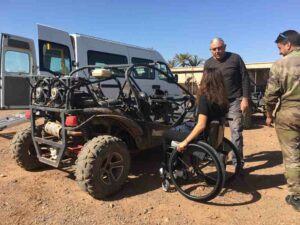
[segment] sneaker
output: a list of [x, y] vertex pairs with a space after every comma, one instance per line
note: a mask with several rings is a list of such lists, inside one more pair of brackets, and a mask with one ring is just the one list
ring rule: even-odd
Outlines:
[[300, 212], [300, 199], [296, 198], [292, 195], [287, 195], [285, 199], [287, 203], [287, 204], [292, 205], [295, 210], [299, 212]]

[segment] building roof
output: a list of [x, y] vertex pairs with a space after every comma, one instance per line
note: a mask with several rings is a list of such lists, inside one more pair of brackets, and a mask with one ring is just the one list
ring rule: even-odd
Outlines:
[[[200, 67], [177, 67], [171, 68], [172, 72], [177, 73], [188, 73], [195, 72], [193, 73], [199, 72], [203, 72], [203, 66], [198, 66]], [[273, 63], [271, 62], [259, 62], [257, 63], [247, 63], [246, 66], [247, 69], [270, 69]]]

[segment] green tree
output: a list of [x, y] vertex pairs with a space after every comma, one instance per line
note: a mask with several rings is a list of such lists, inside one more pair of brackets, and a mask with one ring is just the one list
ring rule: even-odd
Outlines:
[[177, 62], [174, 58], [170, 60], [169, 59], [167, 63], [170, 68], [176, 67], [178, 64]]
[[179, 66], [184, 67], [189, 66], [189, 61], [191, 57], [192, 56], [188, 53], [179, 53], [181, 54], [176, 54], [174, 58], [178, 64]]
[[190, 57], [188, 61], [189, 61], [189, 65], [194, 67], [197, 66], [201, 65], [203, 64], [205, 60], [204, 59], [199, 57], [200, 56], [194, 55]]

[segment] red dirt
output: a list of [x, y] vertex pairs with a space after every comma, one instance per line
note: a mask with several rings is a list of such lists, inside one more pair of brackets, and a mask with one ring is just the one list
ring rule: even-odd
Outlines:
[[[11, 139], [17, 130], [29, 124], [24, 124], [0, 132], [0, 155], [1, 159], [0, 168], [0, 224], [65, 224], [184, 224], [258, 224], [273, 225], [282, 224], [293, 225], [300, 224], [300, 214], [294, 211], [291, 206], [287, 205], [284, 200], [287, 193], [285, 180], [283, 174], [284, 170], [280, 148], [276, 136], [274, 128], [265, 127], [261, 118], [257, 118], [257, 127], [244, 132], [246, 162], [244, 174], [238, 177], [234, 182], [224, 188], [220, 196], [207, 204], [193, 202], [186, 199], [177, 192], [165, 193], [161, 188], [161, 181], [158, 174], [161, 154], [160, 149], [156, 149], [144, 152], [134, 157], [130, 177], [122, 190], [116, 195], [105, 201], [96, 200], [79, 189], [72, 173], [65, 170], [60, 170], [51, 168], [35, 172], [28, 172], [19, 167], [10, 156], [9, 147]], [[1, 111], [0, 116], [10, 113], [9, 111]]]

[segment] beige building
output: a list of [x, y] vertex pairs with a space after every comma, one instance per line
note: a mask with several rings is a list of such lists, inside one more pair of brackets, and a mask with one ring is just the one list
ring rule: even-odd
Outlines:
[[[189, 85], [190, 91], [195, 92], [196, 86], [196, 84], [200, 82], [203, 72], [203, 66], [199, 66], [201, 67], [185, 67], [173, 68], [171, 69], [173, 73], [178, 75], [178, 81], [180, 84]], [[252, 88], [255, 89], [259, 86], [265, 86], [268, 78], [269, 70], [272, 64], [271, 62], [267, 63], [256, 63], [246, 64], [246, 67], [248, 71], [250, 78], [252, 82]]]

